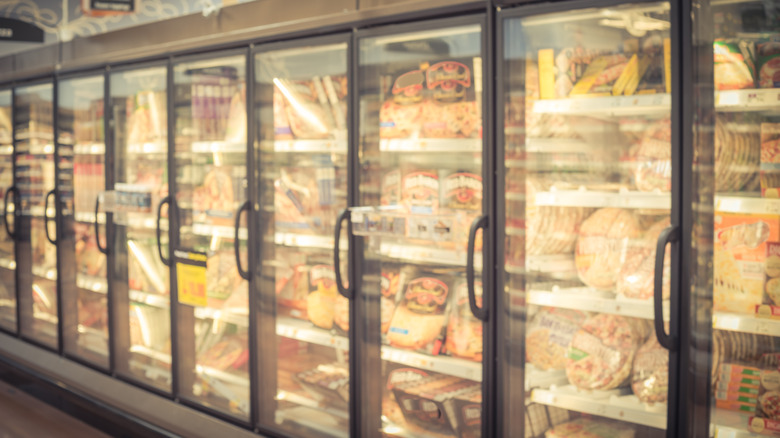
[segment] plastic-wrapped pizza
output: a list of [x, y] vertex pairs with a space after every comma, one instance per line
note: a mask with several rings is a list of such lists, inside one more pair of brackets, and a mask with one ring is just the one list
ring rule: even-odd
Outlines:
[[565, 423], [561, 424], [545, 432], [545, 438], [632, 438], [636, 436], [636, 431], [632, 426], [623, 422], [611, 421], [602, 419], [588, 418], [584, 417]]
[[[464, 280], [457, 283], [455, 290], [454, 303], [447, 328], [446, 343], [446, 349], [449, 354], [481, 362], [483, 350], [482, 346], [483, 328], [482, 321], [475, 317], [471, 310], [468, 299], [468, 283]], [[482, 285], [480, 281], [474, 284], [477, 305], [482, 307]]]
[[578, 331], [588, 315], [581, 311], [558, 308], [542, 308], [532, 319], [527, 329], [526, 336], [526, 355], [527, 361], [542, 370], [556, 369], [561, 370], [565, 368], [567, 361], [567, 350], [574, 334]]
[[381, 333], [387, 333], [398, 302], [398, 298], [399, 292], [402, 286], [402, 275], [397, 266], [391, 266], [387, 268], [383, 267], [380, 283], [381, 289], [380, 308], [381, 306]]
[[[651, 299], [654, 293], [655, 269], [656, 243], [659, 235], [670, 223], [668, 218], [658, 222], [650, 227], [642, 238], [629, 245], [624, 263], [621, 267], [617, 281], [617, 292], [624, 297], [638, 299]], [[670, 257], [670, 248], [667, 247], [664, 261], [663, 284], [662, 295], [663, 299], [668, 299], [670, 295], [671, 262]]]
[[652, 335], [645, 344], [640, 347], [634, 360], [631, 381], [631, 386], [634, 393], [639, 399], [642, 402], [650, 404], [659, 403], [665, 403], [667, 400], [669, 380], [668, 372], [669, 362], [669, 352], [658, 341], [656, 335]]
[[580, 279], [587, 285], [599, 289], [611, 290], [616, 284], [620, 268], [624, 260], [627, 246], [630, 240], [640, 236], [641, 230], [637, 217], [631, 211], [617, 208], [604, 208], [596, 211], [582, 223], [576, 245], [575, 262]]
[[411, 350], [417, 350], [432, 354], [439, 354], [446, 331], [451, 284], [451, 277], [444, 275], [436, 275], [432, 273], [420, 272], [413, 276], [407, 284], [402, 298], [394, 313], [388, 330], [387, 339], [390, 345]]
[[672, 171], [671, 156], [672, 152], [671, 141], [671, 119], [663, 119], [653, 124], [645, 133], [637, 149], [634, 170], [634, 180], [638, 190], [647, 192], [658, 190], [666, 192], [671, 191], [671, 177]]
[[600, 314], [589, 318], [584, 322], [580, 330], [575, 333], [569, 346], [566, 373], [567, 377], [572, 384], [581, 389], [590, 390], [607, 390], [619, 387], [626, 383], [631, 373], [634, 358], [642, 340], [636, 322], [631, 318], [608, 314]]
[[310, 320], [314, 325], [328, 330], [333, 327], [335, 312], [335, 302], [338, 295], [335, 283], [335, 273], [332, 266], [324, 265], [317, 265], [310, 268], [310, 292], [307, 297], [307, 313]]
[[423, 115], [423, 86], [425, 79], [424, 73], [418, 69], [401, 74], [396, 78], [390, 91], [392, 97], [383, 103], [380, 109], [380, 138], [405, 138], [417, 133], [421, 130]]

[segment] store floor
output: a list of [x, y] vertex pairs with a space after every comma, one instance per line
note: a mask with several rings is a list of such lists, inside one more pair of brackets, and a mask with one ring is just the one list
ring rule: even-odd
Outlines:
[[77, 419], [0, 380], [0, 438], [63, 438], [78, 437], [101, 438], [109, 436]]

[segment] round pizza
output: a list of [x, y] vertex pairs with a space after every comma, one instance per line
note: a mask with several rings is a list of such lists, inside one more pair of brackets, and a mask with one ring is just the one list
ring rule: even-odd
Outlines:
[[637, 217], [628, 210], [613, 208], [603, 208], [595, 212], [582, 223], [576, 243], [575, 263], [579, 277], [587, 285], [597, 289], [610, 290], [615, 287], [620, 269], [625, 257], [626, 250], [630, 241], [640, 236], [641, 230]]

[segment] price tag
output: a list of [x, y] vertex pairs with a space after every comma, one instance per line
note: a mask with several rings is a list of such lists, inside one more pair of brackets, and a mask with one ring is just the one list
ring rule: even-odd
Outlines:
[[206, 284], [207, 260], [207, 254], [193, 251], [185, 251], [175, 250], [174, 252], [176, 267], [178, 299], [179, 303], [184, 304], [201, 307], [207, 306]]

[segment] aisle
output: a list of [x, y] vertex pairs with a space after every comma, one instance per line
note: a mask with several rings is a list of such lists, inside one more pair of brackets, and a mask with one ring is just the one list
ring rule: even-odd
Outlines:
[[68, 438], [72, 437], [89, 438], [101, 438], [109, 436], [101, 432], [51, 406], [4, 382], [0, 381], [0, 438]]

